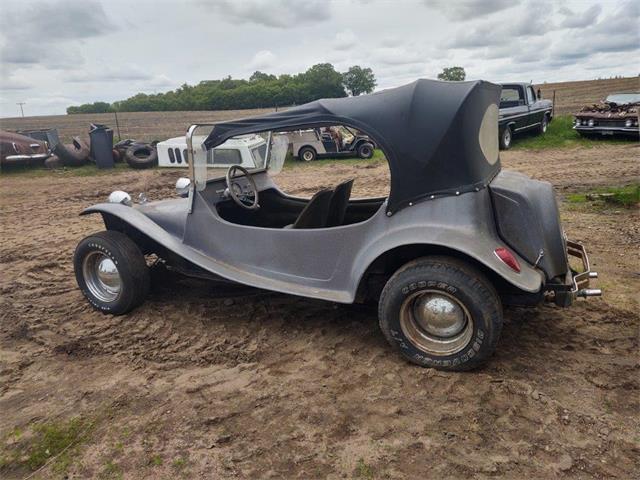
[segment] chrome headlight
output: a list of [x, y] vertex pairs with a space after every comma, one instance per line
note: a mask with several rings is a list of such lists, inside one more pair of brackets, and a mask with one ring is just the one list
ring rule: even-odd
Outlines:
[[593, 127], [595, 124], [595, 123], [594, 119], [589, 119], [588, 121], [588, 125], [589, 127]]
[[189, 193], [189, 190], [191, 185], [191, 181], [190, 179], [185, 177], [181, 177], [176, 181], [176, 185], [175, 186], [177, 195], [181, 197], [187, 197]]
[[631, 119], [627, 119], [625, 122], [625, 127], [631, 127], [633, 124], [633, 120]]
[[108, 198], [108, 203], [114, 203], [123, 204], [128, 206], [132, 206], [132, 200], [130, 195], [124, 191], [116, 190], [111, 193]]
[[587, 123], [587, 119], [582, 119], [582, 125], [585, 125], [586, 127]]

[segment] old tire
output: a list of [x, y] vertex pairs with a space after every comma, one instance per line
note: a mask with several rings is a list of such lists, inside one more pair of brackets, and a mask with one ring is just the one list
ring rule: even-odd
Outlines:
[[541, 123], [539, 127], [539, 134], [545, 134], [547, 130], [549, 122], [549, 118], [548, 115], [545, 114], [542, 119]]
[[369, 143], [362, 143], [362, 144], [358, 146], [357, 153], [359, 158], [365, 159], [369, 159], [372, 158], [374, 151], [373, 145]]
[[73, 137], [73, 140], [71, 144], [58, 144], [53, 148], [52, 153], [59, 157], [64, 166], [80, 166], [86, 164], [89, 158], [90, 150], [88, 145], [78, 137]]
[[137, 245], [125, 234], [115, 231], [103, 231], [89, 236], [80, 241], [74, 253], [74, 269], [77, 282], [81, 291], [94, 308], [103, 312], [118, 315], [126, 313], [143, 303], [149, 291], [150, 285], [149, 271], [144, 257]]
[[299, 150], [298, 155], [298, 160], [306, 162], [310, 162], [315, 160], [317, 156], [317, 154], [314, 148], [310, 147], [304, 147]]
[[499, 142], [499, 146], [501, 150], [508, 150], [511, 146], [512, 140], [512, 136], [513, 134], [510, 126], [506, 126], [503, 130], [500, 135]]
[[399, 269], [387, 282], [380, 297], [378, 310], [380, 327], [388, 342], [408, 360], [419, 365], [444, 370], [464, 371], [478, 367], [488, 359], [495, 349], [502, 327], [502, 306], [497, 293], [492, 285], [480, 271], [464, 262], [448, 257], [424, 257], [411, 262]]
[[150, 168], [158, 164], [157, 150], [151, 146], [147, 145], [132, 145], [126, 150], [125, 159], [129, 166], [135, 169], [143, 169]]

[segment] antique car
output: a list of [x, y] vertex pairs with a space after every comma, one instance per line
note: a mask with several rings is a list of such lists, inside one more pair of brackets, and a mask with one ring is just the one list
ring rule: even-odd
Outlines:
[[553, 118], [553, 103], [549, 100], [542, 99], [540, 91], [536, 92], [531, 84], [523, 83], [503, 83], [500, 97], [499, 112], [499, 144], [501, 149], [505, 150], [511, 148], [513, 136], [524, 132], [537, 132], [541, 135], [545, 133], [549, 124]]
[[[207, 126], [192, 125], [187, 134], [190, 179], [179, 179], [176, 185], [178, 198], [134, 204], [128, 192], [114, 191], [106, 202], [85, 209], [82, 214], [102, 214], [106, 230], [81, 239], [74, 254], [75, 275], [81, 291], [95, 308], [106, 313], [124, 314], [143, 303], [149, 289], [149, 271], [144, 255], [152, 255], [178, 273], [339, 303], [377, 302], [380, 327], [388, 342], [410, 361], [423, 366], [452, 370], [472, 369], [487, 360], [495, 348], [502, 328], [502, 304], [536, 305], [546, 299], [566, 308], [578, 297], [600, 296], [601, 292], [588, 286], [593, 276], [584, 247], [564, 238], [552, 185], [500, 168], [497, 131], [500, 87], [483, 81], [453, 82], [418, 80], [408, 85], [358, 97], [320, 100], [285, 111]], [[290, 196], [279, 189], [273, 177], [282, 167], [289, 143], [283, 136], [266, 133], [324, 127], [341, 123], [368, 133], [385, 153], [390, 169], [390, 194], [380, 198], [350, 198], [353, 179], [316, 192], [310, 199]], [[210, 152], [233, 137], [260, 132], [267, 135], [266, 168], [249, 170], [233, 164], [223, 177], [209, 178], [206, 160], [196, 152], [195, 138], [204, 129], [208, 134], [201, 147]]]
[[[368, 135], [365, 135], [346, 126], [328, 126], [323, 128], [300, 130], [288, 134], [291, 145], [293, 157], [299, 160], [307, 162], [325, 158], [356, 158], [369, 159], [374, 155], [375, 144]], [[346, 136], [341, 132], [345, 130]]]
[[50, 150], [47, 143], [21, 134], [10, 132], [0, 130], [0, 167], [5, 168], [17, 165], [42, 165], [46, 159], [50, 156]]
[[[264, 167], [266, 147], [266, 140], [259, 135], [246, 135], [241, 137], [230, 139], [215, 149], [216, 167], [227, 167], [231, 165], [238, 165], [251, 169]], [[187, 142], [186, 137], [174, 137], [156, 144], [158, 155], [158, 166], [163, 167], [187, 167]], [[207, 161], [210, 165], [213, 160], [213, 154], [207, 155], [207, 151], [199, 148], [206, 136], [200, 136], [193, 139], [197, 146], [195, 156], [202, 156], [202, 160]]]
[[640, 136], [640, 130], [639, 124], [640, 98], [640, 92], [622, 92], [609, 95], [601, 103], [583, 107], [579, 112], [574, 115], [574, 129], [582, 136], [600, 135], [617, 135]]

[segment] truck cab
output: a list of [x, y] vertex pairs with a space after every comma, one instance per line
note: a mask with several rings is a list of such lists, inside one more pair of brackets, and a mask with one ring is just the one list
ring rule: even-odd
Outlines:
[[553, 117], [553, 105], [550, 100], [542, 99], [540, 91], [536, 92], [532, 84], [522, 83], [503, 83], [502, 88], [499, 109], [499, 132], [500, 148], [504, 150], [511, 148], [513, 135], [528, 131], [537, 131], [541, 134], [545, 133], [548, 125]]

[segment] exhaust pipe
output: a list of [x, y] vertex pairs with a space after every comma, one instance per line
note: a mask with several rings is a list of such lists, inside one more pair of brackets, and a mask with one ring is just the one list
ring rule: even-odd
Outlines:
[[595, 296], [601, 296], [602, 294], [602, 290], [600, 289], [582, 289], [577, 292], [576, 296], [579, 297], [585, 298]]

